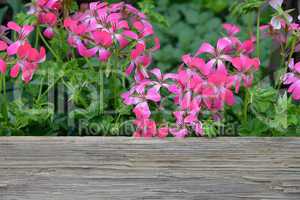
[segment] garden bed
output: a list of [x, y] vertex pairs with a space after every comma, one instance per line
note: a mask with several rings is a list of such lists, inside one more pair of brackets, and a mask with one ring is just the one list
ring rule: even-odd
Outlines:
[[264, 1], [253, 0], [237, 1], [222, 0], [214, 1], [155, 1], [77, 0], [25, 0], [21, 1], [0, 1], [1, 14], [0, 42], [0, 136], [126, 136], [163, 138], [172, 136], [178, 138], [200, 136], [212, 137], [221, 136], [300, 136], [300, 62], [299, 58], [300, 44], [299, 4], [295, 1], [272, 0]]
[[87, 138], [69, 137], [52, 138], [40, 137], [2, 137], [0, 141], [0, 200], [39, 200], [62, 199], [66, 200], [123, 199], [203, 199], [221, 200], [252, 199], [299, 199], [300, 193], [300, 138], [217, 138], [212, 140], [203, 138], [188, 138], [184, 140], [168, 139], [161, 140], [157, 139], [145, 140], [122, 137], [91, 137]]

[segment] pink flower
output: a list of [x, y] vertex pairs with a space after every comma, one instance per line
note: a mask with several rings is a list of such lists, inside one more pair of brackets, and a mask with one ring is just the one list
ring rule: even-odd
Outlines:
[[10, 72], [10, 76], [13, 78], [17, 77], [19, 73], [19, 70], [22, 70], [22, 79], [28, 84], [31, 80], [33, 75], [37, 69], [38, 68], [38, 64], [44, 62], [46, 58], [46, 55], [45, 50], [42, 46], [39, 53], [35, 48], [32, 48], [30, 44], [26, 42], [21, 46], [20, 46], [17, 53], [18, 59], [17, 63], [13, 66]]
[[29, 11], [28, 14], [33, 15], [37, 17], [40, 24], [47, 25], [47, 28], [43, 31], [43, 35], [48, 39], [52, 39], [54, 35], [54, 31], [53, 30], [57, 23], [61, 8], [62, 8], [62, 3], [64, 3], [60, 0], [37, 0], [36, 2], [32, 3]]
[[136, 58], [132, 60], [130, 64], [127, 68], [125, 72], [125, 73], [127, 76], [131, 75], [134, 70], [134, 76], [136, 81], [141, 81], [149, 77], [147, 70], [147, 69], [150, 65], [152, 61], [152, 57], [151, 57], [147, 55], [139, 55], [141, 56], [137, 56]]
[[122, 2], [113, 4], [96, 2], [88, 4], [90, 8], [83, 12], [78, 12], [64, 20], [64, 27], [69, 31], [68, 42], [71, 46], [76, 48], [81, 56], [89, 58], [97, 55], [100, 61], [107, 61], [113, 53], [118, 54], [119, 59], [130, 59], [130, 63], [125, 72], [127, 76], [131, 75], [134, 71], [135, 80], [140, 81], [148, 77], [147, 67], [152, 63], [152, 52], [157, 50], [160, 46], [159, 41], [156, 37], [154, 40], [155, 46], [151, 47], [146, 46], [146, 39], [148, 42], [150, 36], [154, 34], [152, 26], [147, 20], [145, 15], [131, 6]]
[[93, 38], [98, 46], [99, 45], [100, 45], [104, 47], [110, 47], [113, 43], [113, 39], [110, 33], [106, 31], [94, 31], [92, 34]]
[[292, 98], [296, 100], [300, 100], [300, 62], [299, 62], [295, 64], [293, 58], [289, 64], [289, 70], [290, 68], [291, 72], [285, 74], [283, 78], [283, 83], [286, 85], [290, 85], [288, 89], [288, 92], [292, 94]]
[[[192, 134], [199, 136], [204, 136], [205, 134], [201, 120], [207, 118], [214, 120], [220, 120], [220, 111], [227, 105], [232, 107], [235, 103], [235, 97], [232, 90], [234, 85], [237, 94], [242, 83], [246, 87], [250, 87], [253, 79], [253, 74], [259, 67], [260, 63], [258, 58], [252, 58], [251, 55], [255, 48], [255, 38], [253, 37], [242, 42], [235, 36], [241, 29], [232, 24], [224, 24], [224, 27], [227, 32], [228, 37], [219, 38], [216, 48], [208, 43], [203, 43], [195, 55], [187, 54], [181, 57], [183, 62], [179, 67], [177, 73], [171, 73], [163, 74], [159, 68], [149, 69], [151, 55], [147, 54], [149, 51], [144, 40], [139, 39], [141, 33], [146, 34], [145, 32], [152, 33], [151, 30], [145, 30], [145, 24], [135, 21], [133, 25], [138, 32], [126, 31], [123, 35], [129, 40], [136, 40], [136, 44], [131, 51], [130, 55], [131, 61], [125, 73], [129, 75], [135, 70], [135, 84], [130, 90], [122, 95], [125, 104], [135, 106], [133, 110], [136, 116], [135, 124], [137, 129], [133, 136], [140, 137], [166, 137], [169, 133], [177, 138], [182, 138]], [[172, 108], [175, 109], [171, 112], [175, 122], [174, 126], [166, 127], [164, 119], [153, 121], [154, 116], [151, 108], [160, 113], [165, 111], [164, 100], [173, 101]], [[154, 48], [159, 49], [159, 41]], [[204, 53], [209, 54], [200, 58]]]
[[149, 119], [151, 114], [149, 107], [147, 103], [148, 102], [142, 102], [138, 104], [137, 105], [134, 109], [135, 110], [133, 110], [138, 120], [139, 119]]
[[43, 32], [43, 34], [46, 38], [51, 39], [53, 38], [55, 33], [54, 32], [53, 28], [51, 27], [46, 28]]
[[7, 27], [12, 30], [16, 31], [18, 33], [18, 37], [17, 41], [9, 45], [9, 48], [8, 46], [7, 51], [8, 55], [15, 55], [18, 51], [19, 47], [24, 44], [27, 39], [27, 36], [33, 31], [34, 27], [29, 25], [25, 25], [22, 27], [17, 24], [14, 22], [8, 22]]
[[288, 92], [292, 94], [292, 98], [296, 100], [300, 100], [300, 78], [291, 74], [286, 74], [284, 78], [284, 84], [290, 85], [288, 89]]
[[249, 55], [255, 50], [255, 42], [256, 38], [253, 38], [246, 40], [243, 42], [239, 44], [238, 43], [237, 49], [240, 53], [244, 54]]
[[160, 43], [158, 38], [155, 38], [154, 41], [155, 41], [155, 45], [154, 47], [147, 50], [146, 45], [144, 42], [145, 41], [139, 42], [137, 44], [131, 53], [131, 62], [129, 66], [127, 68], [125, 72], [125, 73], [127, 76], [131, 75], [132, 72], [135, 71], [135, 80], [138, 81], [142, 80], [149, 77], [149, 76], [147, 72], [147, 67], [151, 64], [152, 60], [152, 53], [160, 48]]
[[81, 56], [88, 58], [95, 56], [97, 53], [98, 51], [98, 60], [101, 61], [106, 62], [109, 58], [111, 56], [111, 52], [108, 50], [102, 47], [98, 46], [95, 47], [90, 49], [87, 49], [84, 44], [80, 43], [78, 43], [77, 46], [78, 51]]
[[204, 99], [206, 104], [209, 108], [218, 110], [222, 108], [224, 102], [230, 106], [234, 105], [235, 101], [234, 96], [232, 92], [228, 87], [228, 76], [221, 71], [217, 71], [216, 73], [209, 75], [208, 80], [208, 85], [210, 89], [205, 91], [204, 93], [205, 99]]
[[155, 83], [157, 82], [152, 82], [148, 80], [143, 80], [135, 85], [131, 90], [122, 94], [122, 98], [123, 98], [125, 104], [130, 105], [135, 105], [144, 102], [150, 101], [155, 102], [159, 102], [161, 98], [159, 91], [160, 91], [161, 85], [157, 84]]
[[0, 60], [0, 72], [3, 74], [7, 73], [6, 72], [6, 68], [7, 66], [5, 61], [1, 59]]
[[177, 127], [170, 130], [172, 134], [176, 137], [186, 136], [183, 134], [189, 134], [184, 131], [191, 127], [198, 136], [203, 136], [203, 133], [202, 124], [199, 120], [198, 117], [199, 111], [193, 111], [186, 110], [188, 111], [176, 111], [173, 113], [176, 119], [176, 121]]
[[146, 119], [142, 120], [137, 120], [133, 123], [137, 126], [137, 131], [135, 132], [133, 136], [139, 138], [139, 137], [143, 137], [148, 138], [156, 136], [157, 132], [157, 127], [155, 122], [149, 119]]
[[231, 76], [230, 79], [230, 85], [234, 85], [235, 87], [235, 92], [238, 93], [242, 80], [243, 82], [245, 87], [249, 87], [252, 85], [253, 75], [252, 71], [257, 71], [259, 68], [260, 63], [259, 59], [256, 58], [252, 59], [246, 56], [242, 55], [240, 57], [236, 57], [232, 59], [232, 63], [233, 67], [237, 70], [237, 74]]
[[[286, 42], [287, 39], [286, 34], [281, 31], [277, 29], [274, 29], [273, 25], [269, 24], [267, 25], [262, 25], [260, 28], [261, 31], [263, 32], [264, 36], [269, 37], [271, 37], [276, 41], [281, 44]], [[285, 22], [284, 24], [281, 24], [281, 26], [285, 26]]]
[[225, 23], [224, 22], [223, 27], [226, 31], [228, 35], [229, 36], [231, 37], [236, 35], [236, 34], [240, 32], [240, 28], [233, 24]]
[[39, 7], [44, 9], [51, 10], [58, 10], [60, 9], [62, 5], [61, 4], [61, 0], [37, 0], [36, 2]]
[[286, 27], [288, 25], [287, 22], [290, 23], [291, 23], [293, 19], [289, 14], [287, 18], [289, 20], [287, 21], [283, 18], [280, 16], [276, 16], [272, 17], [271, 22], [270, 20], [270, 25], [271, 25], [273, 29], [278, 30], [279, 30]]
[[188, 130], [186, 128], [180, 129], [179, 130], [174, 128], [175, 129], [170, 129], [171, 134], [175, 137], [180, 139], [186, 137], [188, 134]]
[[169, 128], [167, 127], [163, 127], [159, 128], [157, 132], [157, 136], [160, 138], [164, 138], [168, 136], [169, 132]]
[[6, 42], [0, 40], [0, 51], [2, 51], [6, 50], [8, 46]]
[[230, 39], [225, 37], [218, 40], [217, 45], [217, 46], [215, 49], [211, 44], [207, 43], [203, 43], [199, 49], [196, 54], [196, 56], [206, 53], [210, 54], [212, 57], [212, 59], [208, 61], [208, 62], [206, 65], [207, 70], [209, 73], [214, 69], [212, 68], [216, 65], [218, 70], [222, 70], [224, 73], [228, 73], [227, 72], [224, 62], [226, 61], [230, 61], [231, 60], [231, 56], [226, 54], [225, 52], [226, 48], [230, 48], [232, 47], [232, 43]]
[[41, 13], [39, 17], [39, 20], [41, 24], [45, 24], [50, 26], [54, 26], [57, 22], [57, 17], [54, 13], [48, 12], [50, 13]]

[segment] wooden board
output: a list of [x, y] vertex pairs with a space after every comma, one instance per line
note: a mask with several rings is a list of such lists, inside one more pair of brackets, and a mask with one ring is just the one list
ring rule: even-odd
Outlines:
[[291, 199], [300, 200], [300, 138], [218, 138], [214, 139], [192, 138], [181, 140], [172, 139], [164, 140], [138, 140], [131, 138], [119, 137], [57, 138], [33, 137], [21, 138], [0, 138], [0, 200], [86, 200], [115, 199], [138, 200], [142, 199], [199, 200], [206, 200], [269, 199], [284, 200]]

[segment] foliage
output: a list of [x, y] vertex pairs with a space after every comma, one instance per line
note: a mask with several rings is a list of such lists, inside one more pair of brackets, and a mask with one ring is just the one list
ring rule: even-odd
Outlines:
[[[64, 18], [77, 12], [78, 6], [75, 1], [69, 1], [62, 7], [51, 6], [46, 8], [45, 5], [32, 4], [35, 12], [27, 13], [29, 7], [25, 7], [21, 0], [9, 1], [0, 10], [0, 19], [6, 25], [10, 15], [19, 25], [31, 24], [37, 28], [25, 40], [38, 50], [42, 46], [47, 49], [47, 61], [39, 64], [30, 84], [24, 84], [21, 77], [11, 78], [9, 72], [22, 55], [6, 55], [6, 51], [0, 51], [0, 56], [7, 65], [5, 75], [0, 82], [0, 135], [132, 135], [135, 130], [132, 124], [141, 125], [141, 120], [148, 125], [137, 128], [149, 130], [149, 133], [155, 129], [156, 136], [165, 137], [167, 134], [165, 126], [176, 122], [179, 127], [183, 124], [177, 119], [173, 119], [173, 112], [178, 103], [174, 102], [174, 93], [170, 95], [167, 85], [162, 86], [160, 92], [163, 102], [156, 102], [157, 95], [155, 92], [148, 102], [149, 110], [158, 109], [157, 112], [152, 112], [153, 121], [144, 121], [139, 119], [138, 123], [133, 121], [136, 114], [140, 114], [135, 105], [128, 106], [124, 104], [119, 96], [137, 84], [141, 74], [147, 71], [151, 84], [145, 86], [145, 91], [149, 91], [158, 77], [151, 71], [156, 66], [163, 73], [179, 74], [178, 67], [183, 61], [186, 72], [194, 67], [188, 60], [195, 56], [181, 57], [188, 53], [194, 56], [200, 45], [206, 42], [216, 44], [219, 38], [229, 37], [222, 26], [225, 22], [239, 25], [242, 31], [238, 35], [242, 42], [251, 37], [257, 48], [247, 56], [261, 58], [261, 69], [254, 74], [253, 87], [244, 87], [234, 94], [235, 105], [226, 105], [226, 103], [215, 113], [202, 104], [198, 122], [202, 124], [196, 127], [194, 123], [189, 132], [192, 136], [205, 134], [208, 137], [222, 136], [300, 136], [300, 110], [299, 109], [297, 78], [299, 77], [298, 62], [291, 64], [294, 51], [299, 51], [299, 29], [289, 21], [290, 10], [285, 10], [273, 3], [270, 6], [263, 0], [243, 0], [243, 1], [224, 0], [143, 0], [133, 4], [146, 14], [148, 20], [154, 25], [155, 34], [160, 38], [161, 49], [155, 52], [149, 52], [152, 47], [159, 44], [152, 36], [145, 37], [145, 46], [142, 51], [137, 46], [140, 41], [136, 39], [139, 26], [133, 28], [129, 22], [131, 32], [125, 37], [133, 43], [123, 49], [119, 47], [120, 41], [105, 46], [106, 54], [100, 63], [96, 55], [90, 56], [90, 51], [103, 41], [82, 42], [87, 45], [83, 48], [66, 42], [75, 35], [85, 41], [78, 32], [78, 28], [72, 28], [70, 24], [63, 28]], [[276, 41], [281, 51], [277, 55], [277, 69], [273, 76], [270, 73], [271, 56], [274, 53], [272, 50], [278, 35], [284, 36], [284, 41]], [[149, 56], [155, 58], [148, 63], [145, 71], [140, 71], [137, 57]], [[132, 76], [114, 76], [113, 71], [120, 68], [123, 73], [128, 66], [133, 66]], [[226, 65], [231, 76], [238, 70], [226, 60]], [[187, 133], [176, 128], [172, 134], [179, 137]], [[9, 34], [7, 36], [10, 40], [16, 41], [18, 33]], [[178, 79], [169, 79], [166, 84], [178, 85]], [[206, 54], [199, 57], [207, 62], [213, 58]], [[236, 51], [231, 56], [240, 56], [241, 52]], [[137, 136], [143, 135], [140, 129], [135, 134]], [[116, 30], [114, 37], [124, 30]], [[235, 89], [232, 85], [222, 88]], [[259, 27], [263, 23], [262, 31], [259, 31]], [[0, 61], [0, 68], [3, 71], [3, 66]], [[137, 108], [145, 109], [144, 105]], [[161, 123], [154, 124], [153, 120]], [[120, 2], [113, 0], [107, 2]], [[184, 96], [182, 91], [180, 98]], [[71, 18], [78, 21], [76, 17]], [[276, 3], [281, 1], [271, 1]], [[203, 74], [199, 73], [203, 79]]]

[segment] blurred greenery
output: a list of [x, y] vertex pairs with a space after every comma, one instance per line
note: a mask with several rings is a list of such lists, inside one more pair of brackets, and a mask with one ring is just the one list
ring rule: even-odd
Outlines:
[[215, 1], [203, 0], [189, 0], [185, 1], [179, 0], [161, 0], [157, 2], [156, 11], [166, 18], [169, 26], [155, 25], [156, 31], [161, 40], [162, 46], [161, 50], [154, 55], [158, 65], [163, 69], [169, 70], [171, 67], [176, 68], [181, 60], [181, 56], [188, 53], [194, 53], [204, 41], [214, 44], [224, 31], [221, 25], [225, 22], [229, 22], [237, 24], [241, 26], [242, 32], [240, 35], [243, 39], [249, 38], [250, 33], [254, 33], [255, 16], [253, 12], [239, 17], [231, 15], [230, 10], [235, 1], [229, 0], [219, 0]]

